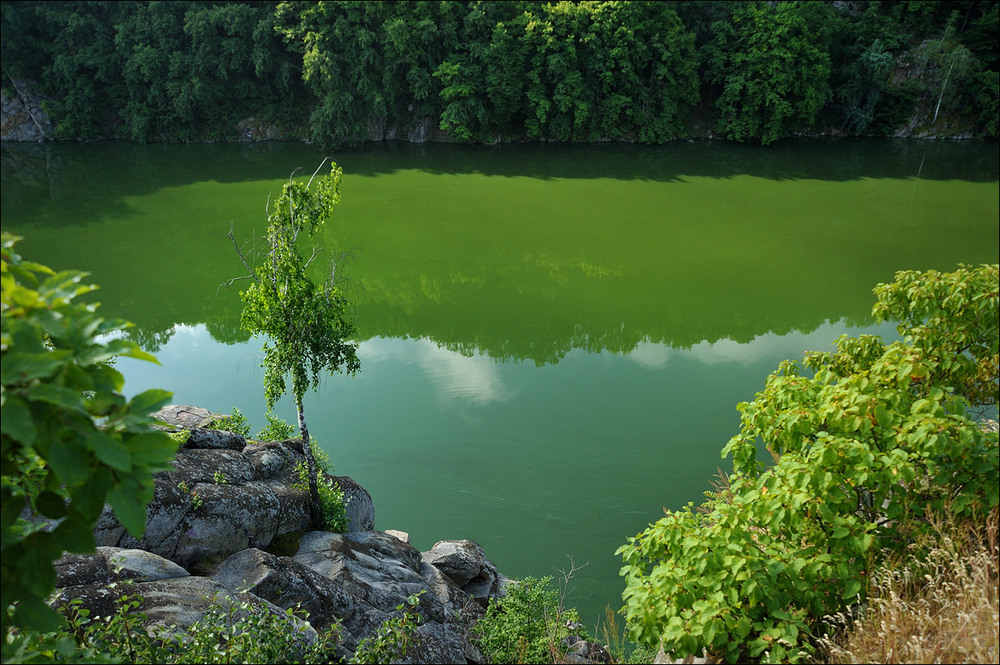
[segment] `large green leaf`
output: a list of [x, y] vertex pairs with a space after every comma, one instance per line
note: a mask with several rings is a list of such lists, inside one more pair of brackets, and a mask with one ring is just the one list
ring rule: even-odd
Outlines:
[[129, 471], [133, 465], [129, 450], [123, 442], [105, 432], [95, 431], [87, 439], [87, 445], [97, 454], [98, 459], [112, 468], [121, 471]]
[[83, 445], [75, 439], [54, 441], [49, 449], [49, 463], [57, 475], [70, 487], [79, 485], [86, 481], [91, 472], [89, 455]]
[[49, 383], [40, 383], [31, 387], [27, 393], [28, 397], [33, 400], [45, 402], [72, 411], [85, 411], [84, 397], [80, 391]]
[[129, 403], [129, 409], [132, 413], [139, 414], [148, 414], [168, 404], [173, 395], [171, 392], [159, 389], [149, 389], [135, 396]]
[[132, 536], [138, 539], [142, 537], [146, 524], [146, 504], [149, 499], [146, 492], [135, 482], [117, 484], [112, 487], [107, 496], [107, 501], [114, 510], [116, 515]]
[[32, 380], [49, 378], [61, 369], [68, 361], [71, 352], [67, 350], [59, 350], [50, 352], [36, 353], [6, 353], [0, 371], [0, 378], [5, 386], [26, 383]]
[[58, 539], [59, 545], [69, 552], [94, 552], [96, 543], [91, 524], [73, 511], [71, 511], [68, 517], [60, 522], [53, 533], [54, 538]]
[[127, 437], [125, 442], [131, 454], [134, 465], [147, 467], [151, 471], [156, 471], [169, 469], [168, 460], [172, 459], [178, 447], [178, 442], [171, 438], [164, 432], [147, 432]]
[[65, 517], [67, 513], [66, 502], [66, 497], [53, 491], [46, 490], [40, 493], [35, 501], [35, 504], [39, 512], [44, 516], [53, 519], [59, 519]]
[[31, 596], [25, 596], [20, 601], [14, 613], [13, 623], [24, 628], [41, 632], [54, 632], [65, 625], [65, 620], [61, 615], [39, 599]]
[[36, 431], [28, 405], [19, 397], [8, 394], [0, 410], [0, 432], [25, 445], [30, 445], [34, 442]]

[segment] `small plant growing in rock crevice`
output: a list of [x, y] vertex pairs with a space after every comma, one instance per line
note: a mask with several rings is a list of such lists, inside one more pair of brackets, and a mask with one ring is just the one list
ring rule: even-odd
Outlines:
[[[262, 608], [244, 591], [238, 591], [235, 598], [216, 598], [200, 620], [183, 630], [157, 628], [147, 629], [148, 617], [142, 610], [143, 598], [127, 591], [134, 583], [129, 580], [109, 584], [109, 589], [117, 591], [121, 585], [126, 588], [117, 595], [114, 613], [107, 617], [93, 616], [79, 598], [64, 602], [59, 609], [67, 620], [66, 626], [57, 632], [44, 635], [34, 633], [48, 662], [151, 662], [167, 664], [197, 662], [210, 664], [247, 663], [296, 663], [319, 664], [338, 662], [337, 651], [342, 629], [335, 619], [327, 630], [312, 638], [306, 621], [310, 615], [297, 604], [279, 614]], [[348, 663], [398, 662], [420, 643], [418, 629], [422, 619], [418, 611], [422, 590], [397, 606], [400, 615], [386, 620], [370, 635], [363, 639]]]
[[143, 601], [140, 596], [123, 592], [117, 599], [115, 614], [108, 617], [92, 617], [79, 599], [68, 602], [62, 609], [68, 620], [69, 631], [58, 636], [60, 644], [74, 645], [77, 650], [50, 654], [52, 662], [82, 662], [74, 656], [81, 652], [91, 658], [91, 662], [109, 662], [204, 663], [328, 663], [335, 661], [335, 650], [339, 642], [339, 624], [334, 623], [330, 629], [311, 642], [304, 621], [309, 615], [296, 605], [290, 608], [283, 615], [259, 609], [244, 592], [227, 602], [216, 598], [201, 619], [183, 631], [173, 632], [162, 629], [146, 632], [148, 617], [140, 610]]
[[426, 591], [421, 591], [408, 597], [406, 603], [398, 605], [396, 609], [402, 612], [401, 616], [385, 620], [374, 633], [361, 641], [354, 655], [349, 662], [353, 664], [398, 662], [406, 656], [408, 650], [419, 643], [419, 635], [417, 631], [422, 618], [417, 610], [421, 596]]
[[[337, 483], [330, 479], [324, 471], [317, 476], [317, 487], [319, 495], [319, 510], [325, 529], [335, 533], [343, 533], [347, 531], [348, 525], [348, 520], [346, 512], [346, 501], [342, 490]], [[296, 490], [309, 492], [309, 477], [308, 468], [305, 462], [299, 462], [295, 469], [299, 480], [293, 486]]]
[[188, 485], [186, 481], [180, 481], [177, 486], [180, 491], [190, 495], [190, 504], [193, 511], [199, 510], [203, 504], [203, 498], [193, 489]]
[[167, 432], [167, 435], [181, 447], [187, 442], [191, 435], [191, 431], [186, 429], [171, 432]]
[[218, 470], [213, 473], [213, 481], [217, 484], [227, 484], [228, 480], [224, 472]]
[[250, 431], [250, 424], [248, 420], [239, 409], [234, 407], [230, 415], [217, 418], [208, 423], [206, 428], [232, 432], [247, 437]]

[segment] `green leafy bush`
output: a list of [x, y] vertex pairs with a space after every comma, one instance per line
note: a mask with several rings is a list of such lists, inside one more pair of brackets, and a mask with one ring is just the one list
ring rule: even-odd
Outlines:
[[[141, 610], [142, 598], [130, 591], [133, 583], [128, 581], [109, 585], [113, 589], [123, 587], [117, 597], [114, 615], [104, 617], [92, 616], [78, 598], [61, 606], [60, 611], [69, 619], [65, 627], [37, 641], [35, 653], [42, 658], [36, 662], [55, 662], [216, 663], [309, 663], [324, 664], [338, 661], [336, 650], [340, 642], [340, 625], [336, 621], [315, 640], [304, 622], [309, 614], [297, 604], [279, 615], [239, 592], [236, 598], [216, 598], [200, 620], [182, 631], [146, 630], [148, 618]], [[385, 620], [373, 633], [361, 641], [350, 663], [373, 663], [396, 662], [419, 642], [418, 627], [422, 617], [418, 612], [421, 592], [410, 596], [397, 609], [401, 614]]]
[[[331, 532], [340, 533], [346, 532], [348, 527], [348, 519], [346, 513], [346, 501], [342, 491], [338, 484], [327, 475], [331, 470], [328, 456], [320, 447], [313, 438], [310, 443], [317, 466], [317, 487], [319, 498], [319, 511], [324, 527]], [[309, 474], [307, 464], [301, 461], [295, 468], [299, 479], [294, 488], [302, 491], [309, 491]]]
[[[977, 518], [997, 504], [1000, 479], [996, 432], [984, 432], [971, 416], [970, 405], [998, 405], [998, 265], [952, 272], [900, 272], [893, 283], [876, 286], [875, 318], [898, 321], [903, 340], [889, 344], [874, 336], [840, 337], [835, 353], [808, 353], [801, 365], [785, 360], [753, 402], [739, 404], [743, 427], [722, 452], [733, 456], [734, 472], [728, 479], [728, 490], [712, 496], [703, 506], [672, 511], [622, 546], [625, 609], [631, 637], [644, 644], [660, 644], [676, 658], [707, 651], [730, 660], [797, 661], [809, 657], [814, 647], [814, 630], [825, 616], [864, 599], [866, 576], [883, 549], [897, 551], [929, 529], [924, 515], [948, 511], [958, 519]], [[759, 440], [772, 452], [776, 462], [768, 468], [757, 460]]]
[[354, 656], [350, 659], [350, 663], [382, 663], [397, 662], [405, 657], [408, 650], [419, 642], [418, 627], [422, 617], [417, 611], [421, 595], [426, 592], [421, 591], [408, 597], [406, 603], [397, 606], [397, 610], [401, 612], [400, 616], [386, 619], [373, 634], [363, 639], [358, 646]]
[[83, 652], [89, 662], [186, 663], [327, 663], [332, 661], [339, 641], [339, 625], [335, 624], [317, 639], [311, 639], [305, 624], [293, 617], [304, 620], [308, 615], [296, 605], [281, 615], [255, 605], [246, 594], [235, 599], [216, 599], [201, 619], [182, 631], [170, 632], [163, 630], [147, 632], [145, 626], [149, 618], [140, 610], [142, 597], [130, 592], [132, 582], [112, 583], [111, 588], [123, 586], [116, 600], [115, 613], [108, 617], [93, 616], [76, 598], [60, 608], [68, 620], [68, 629], [50, 636], [50, 641], [62, 647], [48, 651], [48, 662], [82, 662], [76, 657]]
[[248, 420], [238, 408], [234, 407], [230, 415], [214, 419], [207, 426], [208, 428], [236, 433], [245, 437], [249, 437], [250, 428], [250, 424]]
[[[55, 586], [53, 562], [65, 552], [95, 551], [93, 527], [107, 500], [131, 535], [141, 537], [146, 523], [145, 506], [153, 495], [153, 472], [167, 469], [178, 444], [166, 434], [151, 428], [157, 421], [148, 414], [170, 401], [170, 392], [148, 390], [128, 400], [122, 395], [124, 377], [106, 361], [121, 355], [156, 362], [133, 342], [119, 338], [98, 340], [121, 331], [129, 324], [97, 316], [97, 306], [73, 301], [97, 287], [82, 283], [85, 273], [70, 271], [57, 273], [42, 265], [23, 260], [13, 249], [18, 239], [5, 232], [2, 237], [2, 333], [0, 337], [2, 476], [0, 526], [2, 538], [0, 614], [3, 618], [3, 662], [22, 654], [30, 631], [51, 631], [62, 625], [62, 618], [44, 602]], [[29, 514], [43, 520], [24, 519]]]
[[266, 414], [268, 425], [258, 432], [255, 438], [260, 441], [279, 441], [287, 439], [293, 436], [295, 432], [295, 428], [287, 423], [283, 420], [274, 416], [269, 410]]
[[810, 3], [780, 3], [747, 2], [734, 3], [730, 20], [713, 23], [716, 40], [710, 60], [711, 78], [723, 87], [717, 103], [720, 114], [716, 126], [719, 134], [736, 141], [757, 140], [766, 145], [784, 137], [799, 126], [812, 123], [818, 111], [829, 100], [830, 57], [822, 36], [811, 30], [807, 19]]
[[571, 626], [580, 626], [580, 619], [576, 609], [563, 609], [557, 591], [550, 587], [551, 577], [539, 579], [528, 577], [509, 584], [505, 595], [498, 601], [492, 599], [484, 617], [472, 627], [472, 632], [475, 643], [490, 663], [529, 663], [559, 662], [558, 657], [562, 655], [561, 641], [572, 633], [587, 638], [580, 629], [571, 630]]

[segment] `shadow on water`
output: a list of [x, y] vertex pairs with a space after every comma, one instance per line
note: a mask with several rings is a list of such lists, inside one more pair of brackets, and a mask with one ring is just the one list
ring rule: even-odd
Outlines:
[[[75, 207], [103, 211], [123, 204], [121, 198], [204, 181], [234, 182], [282, 180], [294, 171], [310, 169], [326, 155], [333, 155], [349, 174], [361, 176], [387, 175], [404, 170], [420, 170], [437, 174], [477, 174], [506, 177], [645, 180], [670, 183], [689, 177], [727, 178], [742, 175], [773, 180], [808, 180], [845, 181], [866, 178], [915, 178], [980, 182], [995, 180], [1000, 163], [1000, 145], [995, 141], [941, 141], [842, 139], [796, 139], [765, 147], [718, 141], [681, 141], [657, 147], [622, 143], [585, 144], [503, 144], [492, 146], [391, 142], [327, 151], [300, 143], [270, 142], [235, 144], [163, 144], [141, 145], [125, 142], [105, 142], [84, 144], [3, 142], [0, 164], [5, 206], [30, 206], [21, 213], [31, 215], [30, 204], [38, 199], [38, 190], [47, 190], [49, 201], [70, 200]], [[17, 193], [25, 190], [37, 190], [27, 198]]]

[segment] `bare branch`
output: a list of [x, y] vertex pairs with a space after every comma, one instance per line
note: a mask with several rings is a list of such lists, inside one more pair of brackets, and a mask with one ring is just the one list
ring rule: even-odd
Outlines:
[[567, 555], [570, 562], [569, 570], [557, 568], [556, 570], [560, 573], [561, 578], [558, 582], [560, 592], [558, 600], [558, 611], [561, 615], [565, 610], [565, 600], [571, 592], [569, 589], [569, 583], [573, 576], [589, 564], [589, 561], [581, 565], [576, 565], [573, 556]]
[[231, 288], [236, 281], [253, 278], [249, 275], [244, 276], [232, 278], [221, 283], [217, 286], [217, 291], [224, 287]]
[[312, 254], [309, 258], [305, 263], [303, 267], [303, 271], [307, 268], [316, 257], [316, 256], [320, 254], [323, 249], [315, 247], [312, 250]]
[[[231, 225], [226, 237], [230, 239], [239, 258], [249, 273], [246, 277], [236, 278], [237, 279], [251, 278], [256, 282], [260, 282], [252, 265], [246, 258], [241, 248], [235, 239], [234, 230], [234, 224], [231, 220]], [[230, 284], [235, 280], [230, 280], [229, 283]]]
[[324, 159], [310, 178], [306, 186], [307, 190], [311, 186], [312, 182], [323, 166], [329, 159], [329, 157], [325, 157]]

